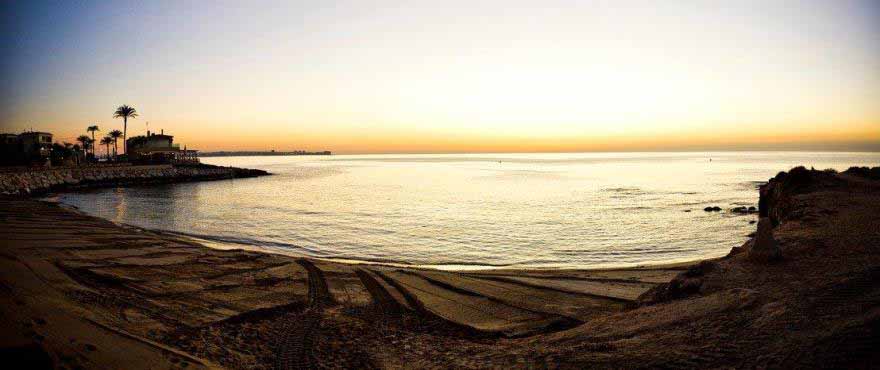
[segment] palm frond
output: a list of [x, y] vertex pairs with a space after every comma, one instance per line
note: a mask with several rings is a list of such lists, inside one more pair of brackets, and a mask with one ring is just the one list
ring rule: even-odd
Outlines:
[[138, 116], [136, 109], [127, 105], [122, 105], [117, 108], [113, 115], [113, 118], [133, 118]]

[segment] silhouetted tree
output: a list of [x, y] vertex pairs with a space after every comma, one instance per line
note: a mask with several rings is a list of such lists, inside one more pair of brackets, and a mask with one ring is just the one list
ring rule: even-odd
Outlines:
[[79, 146], [82, 150], [84, 154], [83, 155], [87, 152], [91, 145], [92, 139], [85, 135], [80, 135], [76, 140], [82, 144]]
[[113, 130], [109, 132], [109, 136], [113, 139], [113, 143], [114, 147], [113, 154], [114, 159], [116, 159], [118, 146], [117, 145], [118, 138], [123, 136], [123, 132], [122, 132], [118, 130]]
[[127, 145], [126, 141], [127, 135], [127, 120], [130, 118], [134, 118], [138, 116], [136, 109], [127, 105], [123, 105], [118, 107], [114, 113], [113, 118], [123, 118], [124, 120], [123, 138], [124, 144], [124, 153], [128, 155], [127, 149]]
[[77, 160], [77, 155], [74, 150], [74, 145], [65, 141], [63, 144], [57, 142], [52, 144], [52, 149], [50, 153], [50, 159], [53, 165], [62, 165], [66, 164], [68, 160]]
[[[87, 132], [90, 132], [91, 134], [91, 140], [93, 144], [95, 141], [95, 132], [100, 131], [99, 127], [96, 125], [92, 125], [87, 128]], [[94, 150], [94, 148], [92, 148], [93, 152], [92, 154], [95, 155]]]
[[107, 159], [108, 158], [109, 160], [110, 156], [110, 150], [109, 145], [113, 143], [114, 139], [110, 136], [106, 136], [101, 139], [100, 144], [105, 145]]

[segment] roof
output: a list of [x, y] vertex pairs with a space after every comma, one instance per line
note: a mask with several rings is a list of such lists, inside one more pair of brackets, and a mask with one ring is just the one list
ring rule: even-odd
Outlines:
[[31, 131], [29, 132], [24, 132], [19, 135], [19, 136], [26, 135], [53, 135], [52, 133], [46, 132]]

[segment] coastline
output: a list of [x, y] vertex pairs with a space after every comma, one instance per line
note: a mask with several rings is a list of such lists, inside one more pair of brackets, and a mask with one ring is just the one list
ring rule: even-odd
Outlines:
[[[856, 364], [877, 355], [857, 345], [877, 338], [872, 329], [880, 319], [876, 279], [880, 266], [880, 229], [876, 215], [880, 207], [880, 182], [849, 174], [838, 175], [806, 170], [778, 177], [761, 189], [762, 215], [777, 224], [772, 236], [781, 247], [782, 262], [753, 262], [755, 237], [722, 259], [692, 263], [617, 269], [563, 270], [498, 269], [477, 271], [444, 271], [381, 265], [361, 265], [240, 250], [215, 250], [182, 236], [118, 224], [45, 202], [19, 197], [0, 197], [3, 240], [0, 244], [1, 323], [4, 328], [3, 348], [27, 348], [56, 366], [173, 368], [182, 367], [264, 367], [321, 362], [322, 366], [409, 367], [510, 365], [514, 367], [546, 366], [647, 367], [659, 366], [700, 367], [716, 364], [763, 365], [805, 363]], [[815, 344], [830, 340], [855, 345], [817, 352]], [[694, 347], [694, 335], [703, 347]]]
[[[50, 202], [18, 197], [2, 197], [3, 234], [13, 236], [3, 242], [0, 263], [5, 271], [25, 276], [5, 274], [0, 281], [13, 292], [2, 304], [4, 309], [23, 305], [38, 311], [40, 306], [57, 305], [84, 316], [72, 318], [94, 328], [80, 331], [86, 338], [76, 340], [96, 342], [103, 340], [89, 334], [104, 326], [121, 330], [130, 338], [174, 345], [171, 335], [180, 330], [232, 320], [241, 315], [299, 305], [308, 300], [308, 271], [299, 265], [303, 260], [315, 266], [327, 277], [327, 289], [333, 301], [366, 306], [378, 293], [371, 293], [358, 274], [363, 271], [381, 282], [385, 279], [413, 285], [403, 290], [417, 297], [398, 297], [395, 304], [404, 307], [423, 306], [416, 310], [421, 320], [433, 320], [460, 333], [477, 333], [481, 337], [500, 338], [527, 336], [573, 326], [599, 314], [617, 311], [649, 289], [681, 272], [681, 265], [665, 269], [536, 270], [504, 269], [468, 272], [446, 271], [379, 264], [352, 264], [313, 258], [302, 258], [237, 249], [223, 250], [211, 248], [184, 236], [111, 222]], [[486, 289], [486, 282], [510, 286], [534, 294], [552, 296], [555, 302], [517, 307], [499, 297], [488, 298], [467, 291]], [[21, 320], [8, 327], [22, 330], [15, 336], [26, 342], [38, 334], [41, 345], [55, 347], [62, 338], [49, 338], [54, 329], [45, 332], [28, 317], [5, 311], [4, 316]], [[498, 307], [500, 314], [476, 314], [437, 300], [457, 301], [465, 307], [479, 304]], [[211, 296], [218, 283], [205, 275], [222, 277], [222, 290], [248, 290], [217, 297]], [[99, 302], [101, 296], [130, 296], [125, 303]], [[511, 323], [503, 318], [507, 315], [527, 315], [533, 320]], [[178, 294], [207, 295], [193, 302], [179, 302]], [[59, 291], [56, 297], [30, 295], [22, 291]], [[194, 312], [176, 309], [172, 312], [157, 313], [178, 305], [190, 306]], [[143, 316], [149, 325], [137, 324], [125, 318]], [[150, 332], [152, 327], [169, 325], [166, 321], [175, 322], [163, 332]], [[34, 286], [16, 286], [28, 277], [33, 278]], [[146, 309], [136, 302], [154, 302], [158, 307]], [[215, 363], [204, 360], [190, 364], [211, 367]], [[161, 357], [164, 350], [140, 349]], [[100, 358], [93, 361], [124, 361], [120, 358]], [[42, 321], [56, 321], [43, 317], [55, 314], [38, 314]], [[595, 282], [583, 288], [574, 282]], [[218, 361], [209, 354], [200, 353], [200, 357]], [[246, 297], [248, 303], [228, 304]], [[551, 307], [566, 302], [566, 310]], [[170, 265], [178, 272], [170, 274], [165, 271]], [[474, 282], [466, 280], [473, 277], [482, 279]], [[268, 345], [265, 356], [274, 350]], [[201, 276], [184, 271], [200, 271]], [[384, 282], [384, 289], [395, 290]], [[258, 290], [260, 299], [252, 296]], [[170, 294], [173, 299], [161, 300]]]
[[24, 168], [0, 172], [0, 195], [13, 195], [30, 196], [44, 194], [51, 192], [121, 186], [146, 185], [198, 181], [207, 181], [267, 176], [272, 174], [262, 170], [199, 164], [188, 165], [100, 165], [76, 167]]

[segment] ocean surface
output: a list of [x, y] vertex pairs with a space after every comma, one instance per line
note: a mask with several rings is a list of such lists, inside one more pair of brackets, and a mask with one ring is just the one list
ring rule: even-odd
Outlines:
[[[202, 158], [203, 163], [264, 169], [276, 174], [269, 177], [143, 187], [119, 188], [60, 194], [56, 200], [85, 212], [121, 223], [185, 234], [222, 248], [251, 248], [294, 255], [360, 261], [391, 262], [440, 268], [541, 267], [578, 268], [644, 265], [722, 256], [746, 240], [756, 215], [736, 215], [726, 210], [738, 206], [757, 206], [757, 186], [782, 170], [801, 165], [842, 170], [854, 165], [880, 165], [880, 153], [736, 152], [713, 153], [623, 153], [420, 155], [369, 155], [230, 157]], [[703, 212], [704, 207], [718, 205], [725, 212]]]

